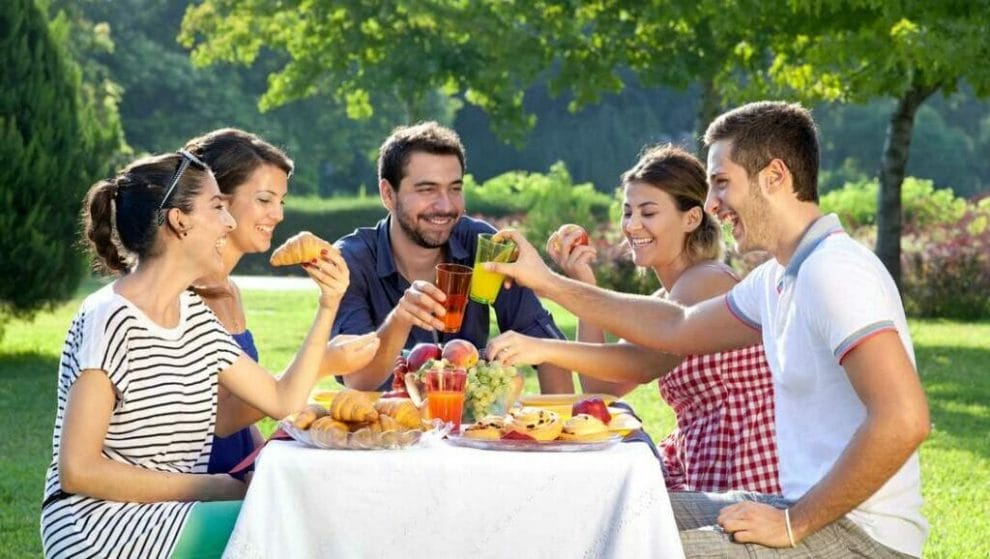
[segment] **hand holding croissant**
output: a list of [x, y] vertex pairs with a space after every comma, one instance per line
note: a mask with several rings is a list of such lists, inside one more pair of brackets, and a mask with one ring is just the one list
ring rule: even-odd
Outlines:
[[303, 231], [290, 238], [273, 252], [270, 262], [275, 266], [301, 264], [311, 278], [316, 281], [321, 291], [320, 306], [324, 308], [335, 308], [346, 291], [349, 284], [349, 272], [346, 262], [338, 250], [330, 244], [309, 232]]

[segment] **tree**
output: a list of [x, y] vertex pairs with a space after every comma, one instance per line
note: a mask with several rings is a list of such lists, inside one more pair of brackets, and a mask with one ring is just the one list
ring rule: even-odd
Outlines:
[[91, 123], [81, 120], [79, 93], [80, 76], [66, 60], [62, 51], [53, 39], [45, 16], [32, 0], [11, 0], [0, 5], [0, 67], [4, 68], [4, 86], [0, 95], [0, 159], [5, 162], [0, 168], [0, 264], [7, 279], [0, 283], [0, 310], [4, 315], [29, 315], [39, 309], [68, 298], [79, 283], [84, 267], [76, 248], [78, 214], [83, 193], [106, 162], [92, 163], [95, 134], [86, 130]]
[[[902, 187], [916, 118], [923, 103], [937, 93], [952, 94], [965, 82], [979, 98], [990, 95], [990, 67], [985, 63], [990, 56], [990, 44], [985, 39], [987, 2], [883, 2], [834, 0], [799, 5], [798, 9], [805, 17], [822, 21], [826, 31], [779, 41], [775, 46], [775, 57], [766, 74], [769, 81], [789, 87], [794, 92], [808, 98], [863, 102], [880, 97], [894, 98], [894, 105], [888, 120], [879, 175], [876, 253], [899, 285], [901, 276]], [[849, 5], [855, 5], [856, 17], [848, 17]]]

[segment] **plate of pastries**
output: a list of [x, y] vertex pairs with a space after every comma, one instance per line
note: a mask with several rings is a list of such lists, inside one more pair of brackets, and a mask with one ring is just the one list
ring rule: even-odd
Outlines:
[[609, 447], [622, 440], [622, 436], [612, 431], [602, 419], [586, 413], [578, 413], [565, 420], [556, 411], [534, 406], [526, 406], [511, 409], [506, 416], [490, 415], [464, 427], [459, 435], [448, 435], [447, 440], [455, 445], [486, 450], [536, 451], [560, 452], [601, 450]]
[[281, 420], [278, 425], [294, 439], [310, 446], [327, 449], [402, 449], [419, 443], [425, 435], [441, 436], [446, 433], [444, 426], [425, 422], [419, 410], [409, 398], [376, 397], [357, 390], [343, 390], [329, 398], [320, 398], [308, 405], [304, 409]]

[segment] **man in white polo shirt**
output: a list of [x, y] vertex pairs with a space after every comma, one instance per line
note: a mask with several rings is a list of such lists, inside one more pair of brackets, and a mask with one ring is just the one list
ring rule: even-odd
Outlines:
[[[671, 493], [671, 499], [687, 557], [920, 557], [929, 527], [919, 511], [922, 503], [917, 449], [929, 432], [928, 407], [914, 364], [913, 349], [897, 287], [881, 263], [868, 249], [846, 235], [835, 215], [823, 216], [818, 206], [817, 178], [820, 152], [811, 113], [795, 104], [760, 101], [725, 113], [711, 124], [706, 134], [710, 188], [706, 208], [730, 226], [741, 251], [764, 249], [773, 255], [725, 296], [685, 308], [654, 298], [615, 293], [555, 275], [517, 231], [502, 232], [521, 245], [517, 263], [489, 265], [580, 316], [631, 342], [677, 354], [703, 354], [763, 343], [773, 372], [782, 497], [749, 493]], [[488, 354], [518, 355], [518, 338], [510, 334], [490, 340]], [[525, 352], [514, 361], [525, 362]]]

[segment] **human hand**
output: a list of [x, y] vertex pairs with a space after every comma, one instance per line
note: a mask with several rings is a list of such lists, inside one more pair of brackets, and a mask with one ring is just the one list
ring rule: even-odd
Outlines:
[[579, 241], [587, 241], [587, 234], [580, 227], [565, 231], [562, 236], [560, 228], [548, 238], [546, 250], [549, 256], [564, 272], [569, 277], [587, 284], [596, 285], [596, 279], [590, 263], [597, 259], [597, 250], [587, 244], [579, 243]]
[[553, 282], [553, 273], [543, 260], [539, 253], [525, 238], [520, 232], [511, 228], [498, 231], [493, 237], [493, 241], [511, 240], [516, 244], [518, 253], [517, 258], [511, 263], [486, 262], [483, 266], [486, 270], [506, 275], [505, 287], [510, 287], [513, 280], [524, 287], [528, 287], [540, 293]]
[[321, 308], [337, 308], [349, 285], [349, 270], [345, 260], [337, 249], [332, 246], [321, 251], [321, 258], [302, 263], [303, 268], [319, 287], [321, 292], [319, 302]]
[[425, 329], [443, 331], [444, 323], [437, 317], [443, 317], [446, 312], [442, 304], [446, 297], [442, 290], [427, 281], [415, 280], [405, 292], [392, 312], [395, 318], [407, 324]]
[[[722, 529], [737, 543], [753, 543], [767, 547], [780, 548], [791, 547], [791, 542], [788, 536], [784, 511], [765, 504], [749, 501], [728, 505], [720, 511], [717, 522]], [[794, 534], [795, 542], [798, 542], [798, 535]]]
[[539, 365], [549, 358], [546, 340], [527, 336], [514, 331], [507, 331], [491, 339], [486, 347], [486, 355], [488, 360], [497, 362], [505, 366], [512, 366], [518, 364]]
[[321, 373], [327, 374], [346, 375], [362, 368], [369, 364], [376, 354], [380, 344], [380, 339], [375, 331], [362, 335], [340, 334], [334, 337], [327, 343], [323, 361], [326, 366], [321, 368]]

